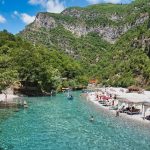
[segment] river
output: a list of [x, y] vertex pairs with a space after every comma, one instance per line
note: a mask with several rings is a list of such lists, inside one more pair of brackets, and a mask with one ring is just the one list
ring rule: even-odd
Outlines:
[[[112, 114], [104, 111], [99, 108], [93, 104], [89, 102], [80, 96], [80, 92], [73, 92], [74, 100], [67, 100], [65, 94], [59, 94], [55, 97], [44, 97], [24, 98], [28, 102], [29, 108], [27, 109], [22, 109], [18, 112], [16, 112], [12, 109], [7, 110], [2, 108], [0, 111], [0, 150], [150, 150], [150, 130], [149, 126], [125, 119], [116, 117]], [[92, 122], [89, 121], [90, 115], [94, 115], [94, 121]]]

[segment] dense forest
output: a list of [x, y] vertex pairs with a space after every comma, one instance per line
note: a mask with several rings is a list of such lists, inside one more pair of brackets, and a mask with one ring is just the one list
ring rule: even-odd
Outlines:
[[90, 79], [97, 79], [98, 83], [108, 86], [108, 85], [115, 86], [127, 87], [131, 85], [137, 85], [150, 90], [150, 19], [149, 15], [150, 13], [149, 7], [150, 3], [149, 0], [137, 0], [128, 5], [116, 4], [102, 4], [89, 6], [85, 8], [75, 7], [66, 9], [60, 14], [42, 13], [41, 17], [42, 21], [37, 23], [36, 21], [29, 25], [21, 32], [17, 35], [13, 35], [5, 31], [0, 32], [0, 90], [4, 89], [9, 86], [19, 82], [25, 85], [32, 84], [37, 85], [38, 88], [45, 92], [50, 92], [52, 89], [60, 91], [61, 87], [79, 87], [86, 86]]
[[42, 91], [49, 92], [53, 89], [54, 90], [58, 90], [58, 91], [63, 87], [69, 87], [67, 86], [77, 87], [81, 86], [85, 84], [87, 80], [83, 73], [81, 64], [76, 61], [62, 52], [59, 52], [54, 49], [48, 49], [43, 46], [39, 45], [33, 45], [29, 42], [21, 39], [20, 37], [12, 35], [6, 31], [1, 31], [0, 34], [0, 90], [4, 89], [10, 85], [12, 85], [18, 82], [30, 84], [33, 83], [33, 84], [38, 86]]

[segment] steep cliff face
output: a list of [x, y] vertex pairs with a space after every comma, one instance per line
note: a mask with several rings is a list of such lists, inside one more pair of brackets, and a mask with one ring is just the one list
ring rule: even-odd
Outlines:
[[[29, 27], [26, 27], [32, 29], [40, 30], [40, 28], [43, 28], [49, 31], [50, 30], [59, 26], [62, 25], [64, 28], [65, 29], [69, 31], [74, 35], [78, 37], [84, 36], [88, 34], [89, 33], [94, 32], [98, 34], [101, 37], [108, 42], [112, 44], [114, 44], [119, 37], [126, 32], [131, 29], [142, 24], [147, 20], [149, 19], [149, 15], [148, 13], [144, 13], [140, 14], [139, 18], [136, 19], [133, 24], [127, 22], [127, 23], [119, 25], [115, 25], [115, 26], [110, 24], [109, 26], [109, 24], [103, 25], [105, 24], [100, 24], [95, 26], [93, 21], [93, 27], [88, 26], [88, 25], [85, 20], [80, 17], [82, 13], [82, 11], [80, 14], [80, 11], [75, 11], [75, 9], [73, 9], [74, 14], [68, 16], [72, 17], [76, 17], [74, 21], [76, 22], [74, 23], [70, 22], [70, 23], [62, 19], [63, 20], [59, 19], [57, 20], [56, 18], [51, 16], [51, 14], [43, 13], [39, 13], [36, 17], [35, 21], [31, 24], [33, 25]], [[110, 19], [109, 17], [109, 21], [113, 21], [114, 22], [119, 21], [119, 22], [123, 21], [123, 18], [120, 19], [117, 15], [112, 15]], [[68, 14], [67, 10], [61, 14], [59, 16]], [[78, 20], [77, 18], [78, 18], [80, 19]], [[26, 33], [26, 28], [25, 31]]]
[[[130, 30], [141, 25], [148, 20], [149, 20], [149, 13], [147, 7], [150, 4], [145, 0], [145, 3], [141, 3], [139, 4], [138, 0], [136, 1], [138, 2], [133, 2], [132, 4], [126, 5], [121, 5], [105, 4], [89, 6], [85, 8], [76, 7], [74, 8], [69, 8], [65, 10], [60, 14], [44, 13], [38, 13], [34, 22], [25, 28], [25, 29], [19, 34], [25, 38], [35, 42], [40, 42], [44, 44], [45, 44], [41, 38], [35, 36], [35, 33], [39, 35], [40, 36], [39, 32], [40, 33], [42, 33], [44, 38], [48, 39], [47, 43], [51, 43], [51, 45], [56, 44], [54, 43], [53, 42], [53, 37], [51, 31], [54, 30], [59, 30], [60, 27], [67, 31], [65, 31], [65, 32], [69, 31], [72, 35], [73, 37], [78, 38], [87, 36], [90, 33], [94, 33], [98, 34], [100, 38], [106, 41], [111, 44], [113, 44], [124, 34]], [[58, 38], [58, 41], [60, 41], [60, 38]], [[68, 39], [70, 38], [69, 36]]]
[[150, 66], [149, 68], [150, 60], [150, 4], [149, 0], [136, 0], [127, 5], [103, 4], [89, 6], [85, 8], [76, 7], [72, 8], [68, 8], [59, 14], [45, 13], [38, 13], [34, 22], [26, 27], [23, 31], [19, 33], [20, 36], [34, 43], [42, 44], [50, 49], [55, 49], [64, 52], [68, 54], [80, 62], [83, 66], [85, 74], [87, 74], [91, 77], [96, 77], [105, 84], [117, 86], [127, 86], [133, 84], [150, 86]]
[[34, 22], [33, 23], [33, 27], [37, 28], [38, 29], [42, 28], [42, 27], [50, 30], [51, 29], [57, 27], [57, 24], [54, 18], [49, 16], [45, 14], [39, 13], [36, 17]]

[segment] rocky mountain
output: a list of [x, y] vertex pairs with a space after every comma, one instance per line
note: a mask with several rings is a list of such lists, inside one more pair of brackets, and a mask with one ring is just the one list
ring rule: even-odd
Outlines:
[[[85, 8], [75, 7], [77, 8], [69, 8], [65, 10], [60, 14], [44, 13], [38, 13], [34, 22], [28, 26], [26, 28], [22, 33], [21, 31], [21, 35], [28, 39], [28, 34], [43, 31], [43, 33], [47, 37], [49, 37], [47, 33], [51, 30], [58, 28], [59, 28], [61, 25], [64, 30], [69, 31], [75, 36], [78, 37], [85, 36], [89, 33], [93, 32], [98, 34], [101, 38], [112, 44], [114, 44], [118, 39], [118, 38], [129, 30], [138, 26], [142, 24], [147, 20], [149, 19], [149, 13], [145, 9], [149, 6], [150, 8], [150, 3], [143, 3], [142, 7], [138, 7], [138, 2], [133, 2], [132, 4], [126, 5], [103, 4], [97, 5], [89, 6]], [[51, 43], [51, 41], [49, 38], [49, 42]], [[32, 35], [30, 38], [32, 39]], [[41, 30], [44, 29], [45, 31]], [[35, 41], [35, 36], [34, 39]]]
[[[20, 36], [34, 43], [42, 44], [51, 49], [53, 48], [66, 53], [78, 60], [83, 64], [85, 71], [87, 71], [90, 76], [98, 78], [108, 84], [128, 86], [127, 85], [134, 84], [149, 85], [150, 72], [146, 63], [150, 62], [149, 58], [150, 56], [150, 11], [150, 0], [136, 0], [129, 4], [101, 4], [88, 6], [84, 8], [76, 7], [68, 8], [59, 14], [55, 14], [51, 13], [43, 12], [38, 13], [33, 23], [27, 26], [24, 30], [19, 33], [19, 37]], [[136, 59], [138, 63], [133, 63]], [[148, 61], [143, 61], [143, 58]], [[141, 65], [140, 63], [144, 63]], [[144, 67], [140, 67], [144, 65]], [[97, 71], [102, 70], [104, 71]]]

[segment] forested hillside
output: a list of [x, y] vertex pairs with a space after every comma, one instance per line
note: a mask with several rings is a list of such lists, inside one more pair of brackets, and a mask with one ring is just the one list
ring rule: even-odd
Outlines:
[[149, 65], [150, 63], [149, 56], [150, 58], [150, 29], [149, 31], [150, 24], [150, 20], [149, 16], [150, 12], [150, 0], [135, 0], [130, 4], [126, 5], [118, 4], [104, 4], [92, 5], [84, 8], [76, 7], [69, 8], [65, 10], [60, 14], [44, 13], [39, 13], [36, 18], [34, 22], [26, 27], [19, 35], [24, 38], [30, 40], [34, 43], [39, 42], [45, 45], [49, 48], [54, 47], [59, 51], [63, 51], [70, 56], [72, 56], [76, 60], [80, 61], [84, 69], [84, 73], [89, 77], [98, 79], [100, 83], [117, 86], [128, 86], [134, 84], [146, 87], [149, 87], [150, 69]]
[[[66, 87], [71, 86], [75, 87], [82, 86], [86, 80], [83, 75], [81, 64], [76, 61], [62, 52], [59, 52], [54, 49], [48, 49], [43, 46], [39, 45], [33, 45], [29, 42], [21, 39], [20, 37], [16, 37], [6, 31], [2, 31], [1, 33], [0, 31], [0, 90], [4, 89], [10, 85], [13, 85], [19, 82], [24, 86], [33, 85], [33, 87], [37, 86], [39, 90], [45, 92], [49, 92], [53, 89], [54, 90], [60, 90], [62, 86]], [[63, 80], [63, 78], [65, 78], [68, 80]]]
[[52, 89], [59, 89], [62, 87], [66, 87], [70, 86], [75, 87], [86, 85], [89, 79], [97, 79], [99, 83], [106, 85], [119, 86], [127, 87], [134, 84], [146, 88], [150, 88], [150, 8], [150, 0], [136, 0], [127, 5], [119, 4], [104, 4], [92, 5], [84, 8], [76, 7], [68, 8], [59, 14], [55, 14], [44, 12], [38, 13], [34, 22], [29, 25], [22, 31], [18, 35], [14, 36], [4, 31], [0, 33], [0, 63], [2, 67], [0, 69], [1, 74], [0, 75], [1, 89], [10, 84], [14, 83], [14, 81], [25, 81], [22, 83], [29, 83], [27, 82], [35, 83], [43, 90], [48, 92]]

